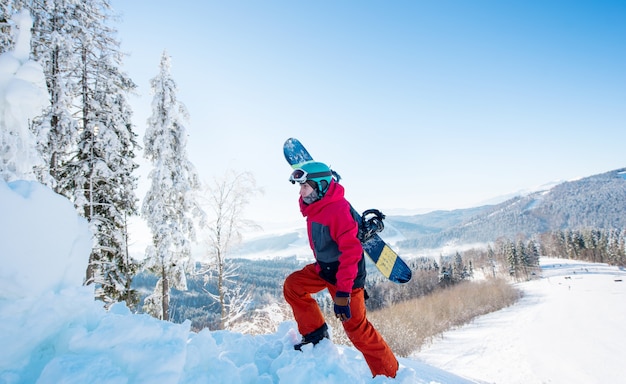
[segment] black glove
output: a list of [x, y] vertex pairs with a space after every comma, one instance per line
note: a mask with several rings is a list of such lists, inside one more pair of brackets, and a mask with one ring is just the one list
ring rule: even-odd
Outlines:
[[349, 304], [350, 302], [350, 294], [346, 292], [338, 291], [334, 299], [334, 311], [338, 319], [343, 322], [351, 318], [351, 313]]

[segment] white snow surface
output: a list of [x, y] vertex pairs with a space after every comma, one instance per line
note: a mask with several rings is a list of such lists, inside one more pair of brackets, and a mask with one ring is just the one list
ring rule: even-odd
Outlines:
[[401, 367], [397, 378], [372, 377], [358, 350], [324, 341], [315, 347], [305, 347], [303, 352], [294, 351], [292, 345], [300, 339], [295, 322], [283, 322], [275, 334], [254, 336], [225, 331], [190, 332], [190, 322], [179, 324], [161, 321], [146, 315], [133, 314], [121, 303], [106, 312], [93, 298], [93, 289], [81, 285], [89, 253], [90, 237], [85, 220], [78, 217], [69, 201], [36, 182], [28, 181], [0, 182], [0, 260], [1, 264], [0, 315], [0, 383], [339, 383], [612, 383], [623, 382], [626, 372], [621, 358], [626, 339], [623, 326], [626, 322], [626, 294], [625, 271], [605, 265], [559, 260], [543, 259], [544, 278], [519, 285], [526, 295], [517, 305], [480, 318], [469, 325], [447, 333], [433, 345], [412, 357], [400, 359]]
[[526, 384], [553, 383], [583, 384], [598, 383], [626, 383], [626, 366], [623, 359], [626, 342], [626, 272], [623, 268], [570, 260], [542, 258], [542, 279], [519, 284], [525, 296], [514, 306], [479, 318], [469, 325], [446, 333], [435, 343], [412, 356], [442, 369], [468, 377], [474, 377], [490, 383]]

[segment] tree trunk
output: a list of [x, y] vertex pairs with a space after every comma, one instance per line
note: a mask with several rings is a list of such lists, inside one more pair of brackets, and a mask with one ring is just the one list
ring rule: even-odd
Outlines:
[[162, 320], [169, 321], [169, 282], [166, 271], [166, 269], [163, 265], [162, 272]]
[[221, 312], [220, 327], [221, 331], [225, 329], [225, 325], [227, 313], [226, 309], [225, 300], [224, 286], [223, 277], [224, 272], [223, 269], [223, 265], [221, 257], [221, 253], [218, 249], [218, 291], [220, 302]]

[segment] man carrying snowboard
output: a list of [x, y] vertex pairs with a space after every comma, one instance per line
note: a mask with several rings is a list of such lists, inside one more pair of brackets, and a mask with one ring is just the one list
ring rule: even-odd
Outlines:
[[292, 172], [289, 181], [300, 184], [300, 194], [299, 203], [301, 212], [306, 219], [309, 239], [316, 261], [293, 273], [286, 278], [284, 285], [284, 297], [292, 308], [299, 331], [303, 336], [302, 342], [293, 346], [297, 351], [307, 344], [317, 344], [324, 338], [328, 338], [328, 328], [318, 304], [311, 295], [327, 288], [334, 301], [334, 311], [337, 318], [341, 320], [346, 334], [354, 345], [363, 355], [374, 377], [380, 375], [395, 377], [400, 365], [388, 345], [366, 317], [364, 286], [366, 275], [363, 249], [358, 238], [358, 225], [351, 213], [350, 205], [344, 197], [344, 188], [333, 177], [333, 173], [327, 165], [319, 162], [309, 162]]

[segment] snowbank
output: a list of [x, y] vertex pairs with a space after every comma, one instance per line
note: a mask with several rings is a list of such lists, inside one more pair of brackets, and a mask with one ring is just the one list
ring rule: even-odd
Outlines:
[[0, 233], [3, 239], [0, 251], [0, 259], [2, 267], [0, 271], [0, 299], [10, 299], [39, 296], [45, 293], [57, 293], [66, 288], [80, 287], [85, 277], [85, 271], [92, 244], [86, 220], [78, 216], [73, 206], [66, 198], [55, 193], [37, 182], [19, 181], [8, 183], [0, 180], [0, 199], [2, 206], [0, 217]]

